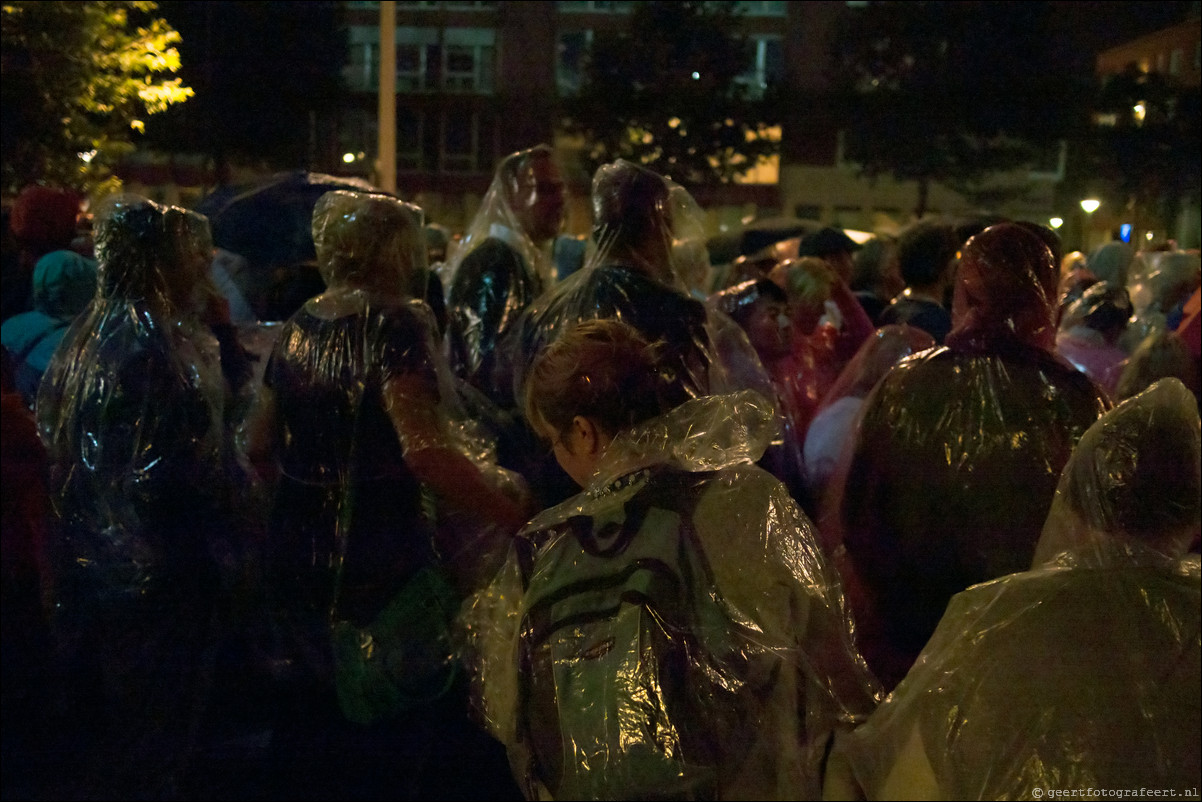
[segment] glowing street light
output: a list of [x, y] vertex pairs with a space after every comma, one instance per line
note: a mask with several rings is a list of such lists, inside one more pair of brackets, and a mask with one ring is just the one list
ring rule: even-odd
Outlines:
[[1053, 217], [1049, 219], [1050, 226], [1054, 229], [1059, 229], [1064, 223], [1063, 218], [1057, 217]]
[[1099, 208], [1101, 203], [1098, 199], [1090, 198], [1080, 200], [1080, 206], [1087, 214], [1091, 214]]

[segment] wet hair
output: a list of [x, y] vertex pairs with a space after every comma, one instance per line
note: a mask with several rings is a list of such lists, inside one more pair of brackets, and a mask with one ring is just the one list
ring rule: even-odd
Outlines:
[[908, 287], [926, 287], [935, 284], [947, 269], [959, 248], [955, 232], [950, 225], [930, 222], [919, 222], [910, 226], [900, 235], [897, 254], [900, 272]]
[[675, 392], [661, 371], [661, 344], [648, 342], [635, 328], [616, 319], [597, 319], [582, 322], [540, 352], [534, 362], [527, 380], [524, 404], [527, 419], [535, 430], [541, 432], [565, 432], [577, 415], [594, 419], [601, 429], [612, 435], [643, 421], [659, 415], [688, 399], [679, 391]]

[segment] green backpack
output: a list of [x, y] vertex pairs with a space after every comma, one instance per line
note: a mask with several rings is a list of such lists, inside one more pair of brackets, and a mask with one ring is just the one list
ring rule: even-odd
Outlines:
[[741, 736], [747, 706], [740, 702], [748, 667], [748, 636], [729, 618], [717, 593], [711, 570], [692, 525], [692, 513], [712, 473], [691, 473], [663, 468], [630, 476], [632, 494], [626, 503], [602, 517], [577, 516], [535, 538], [546, 544], [529, 576], [519, 647], [520, 675], [518, 736], [531, 755], [522, 778], [531, 794], [540, 782], [557, 799], [697, 798], [714, 796], [724, 767], [750, 739]]

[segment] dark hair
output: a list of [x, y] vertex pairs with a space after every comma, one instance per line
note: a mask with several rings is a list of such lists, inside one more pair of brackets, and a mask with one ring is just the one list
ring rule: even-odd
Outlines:
[[576, 415], [594, 418], [602, 429], [612, 434], [667, 411], [687, 399], [673, 397], [671, 385], [664, 379], [660, 369], [660, 345], [648, 343], [636, 329], [616, 319], [596, 319], [582, 322], [544, 349], [534, 361], [527, 381], [524, 406], [527, 419], [536, 430], [562, 432], [567, 430]]
[[720, 310], [728, 315], [744, 328], [756, 303], [762, 299], [779, 302], [783, 304], [788, 303], [788, 297], [784, 289], [770, 279], [764, 278], [745, 281], [714, 294], [712, 300]]
[[926, 287], [935, 284], [945, 272], [957, 252], [959, 244], [952, 228], [947, 224], [928, 222], [918, 222], [907, 228], [900, 236], [897, 253], [900, 272], [908, 287]]

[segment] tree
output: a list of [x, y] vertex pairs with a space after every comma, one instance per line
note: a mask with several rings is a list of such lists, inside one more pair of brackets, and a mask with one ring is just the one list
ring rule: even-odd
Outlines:
[[618, 158], [653, 166], [684, 185], [728, 182], [778, 151], [779, 143], [767, 134], [776, 123], [771, 87], [768, 98], [756, 101], [737, 78], [746, 72], [751, 59], [748, 44], [740, 34], [735, 2], [648, 2], [635, 4], [624, 30], [597, 33], [586, 61], [581, 93], [567, 102], [565, 128], [586, 138], [589, 170]]
[[134, 135], [145, 130], [145, 119], [187, 99], [194, 93], [177, 78], [167, 77], [180, 68], [179, 54], [172, 45], [179, 41], [179, 34], [163, 20], [152, 15], [157, 6], [152, 2], [5, 2], [2, 7], [3, 179], [5, 191], [14, 192], [27, 183], [43, 181], [100, 193], [119, 187], [112, 170], [122, 155], [132, 151]]
[[1073, 76], [1052, 61], [1046, 3], [876, 2], [850, 12], [834, 41], [833, 80], [847, 111], [843, 153], [869, 178], [885, 175], [918, 182], [919, 194], [915, 217], [924, 216], [930, 183], [941, 182], [971, 197], [997, 201], [1025, 192], [1024, 183], [1003, 185], [989, 179], [1032, 164], [1041, 152], [1054, 146], [1082, 109], [1072, 100], [1082, 95], [1072, 85]]
[[1173, 231], [1181, 206], [1188, 202], [1197, 203], [1202, 192], [1202, 168], [1197, 157], [1202, 144], [1198, 87], [1184, 87], [1172, 76], [1154, 72], [1145, 73], [1132, 63], [1123, 73], [1108, 78], [1098, 86], [1091, 140], [1084, 163], [1086, 173], [1110, 185], [1114, 207], [1127, 209], [1136, 216], [1137, 227]]

